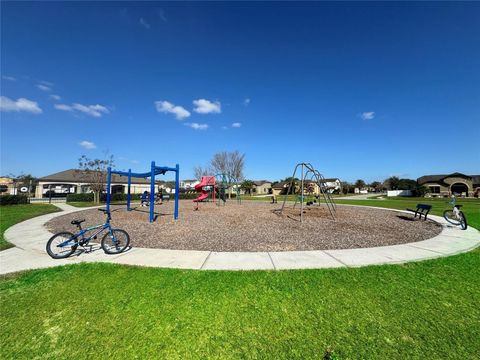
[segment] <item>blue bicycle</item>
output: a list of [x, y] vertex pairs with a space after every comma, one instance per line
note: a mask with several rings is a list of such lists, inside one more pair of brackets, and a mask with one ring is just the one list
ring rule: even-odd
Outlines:
[[[121, 229], [112, 229], [110, 223], [111, 217], [110, 212], [104, 209], [97, 209], [102, 212], [107, 216], [106, 223], [82, 229], [81, 225], [86, 219], [70, 221], [72, 225], [76, 225], [79, 231], [76, 235], [70, 232], [60, 232], [51, 237], [47, 243], [46, 248], [47, 253], [54, 259], [59, 259], [66, 258], [73, 254], [79, 246], [86, 247], [92, 239], [97, 239], [97, 236], [106, 230], [106, 232], [101, 241], [101, 246], [105, 253], [110, 254], [117, 254], [122, 252], [129, 246], [130, 240], [128, 233]], [[94, 231], [93, 234], [87, 237], [84, 235], [90, 231]]]

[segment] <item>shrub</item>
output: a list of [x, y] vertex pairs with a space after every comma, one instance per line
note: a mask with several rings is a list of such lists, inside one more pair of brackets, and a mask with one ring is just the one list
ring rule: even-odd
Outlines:
[[66, 201], [69, 202], [93, 202], [94, 200], [94, 194], [92, 193], [78, 193], [80, 194], [75, 193], [73, 194], [68, 194], [66, 198]]
[[2, 195], [4, 196], [0, 196], [0, 205], [9, 205], [24, 204], [28, 204], [29, 200], [27, 196], [23, 195]]

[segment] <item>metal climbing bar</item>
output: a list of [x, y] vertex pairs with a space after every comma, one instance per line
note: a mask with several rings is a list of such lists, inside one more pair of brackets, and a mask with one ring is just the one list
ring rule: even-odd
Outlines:
[[149, 172], [141, 173], [133, 173], [130, 168], [127, 172], [123, 171], [113, 170], [108, 166], [107, 179], [107, 186], [106, 207], [109, 212], [110, 209], [112, 174], [121, 176], [125, 176], [128, 178], [127, 183], [127, 210], [130, 211], [131, 193], [131, 177], [140, 178], [150, 178], [150, 208], [149, 215], [151, 224], [155, 219], [155, 175], [164, 175], [168, 172], [175, 172], [175, 198], [174, 221], [178, 220], [179, 211], [178, 207], [179, 203], [179, 173], [180, 169], [178, 164], [174, 167], [156, 166], [155, 161], [151, 161], [151, 168]]
[[321, 173], [313, 167], [313, 165], [309, 163], [298, 163], [295, 167], [291, 178], [290, 183], [284, 198], [281, 208], [276, 210], [277, 213], [282, 214], [289, 194], [291, 194], [293, 189], [293, 193], [297, 194], [295, 187], [295, 176], [299, 167], [301, 168], [300, 191], [298, 198], [296, 196], [293, 207], [294, 209], [298, 201], [300, 201], [300, 221], [303, 222], [304, 193], [305, 189], [304, 185], [306, 180], [309, 181], [309, 176], [311, 176], [310, 181], [315, 179], [314, 183], [318, 186], [320, 194], [322, 195], [326, 206], [333, 220], [335, 221], [336, 205], [327, 189], [325, 185], [325, 179]]

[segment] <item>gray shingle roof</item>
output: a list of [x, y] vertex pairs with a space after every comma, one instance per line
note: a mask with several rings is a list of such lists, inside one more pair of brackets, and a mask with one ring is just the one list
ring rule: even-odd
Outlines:
[[252, 182], [257, 186], [260, 186], [267, 183], [271, 183], [271, 181], [265, 180], [257, 180]]
[[[88, 183], [92, 181], [92, 176], [85, 172], [77, 169], [70, 169], [56, 173], [39, 178], [39, 181], [46, 182], [46, 181], [65, 182], [79, 182]], [[121, 176], [116, 174], [112, 174], [112, 183], [128, 184], [128, 178], [125, 176]], [[132, 177], [131, 181], [133, 185], [134, 184], [150, 184], [150, 179], [140, 178], [136, 178]], [[106, 172], [105, 174], [105, 182], [106, 180]], [[158, 183], [158, 181], [155, 182]]]

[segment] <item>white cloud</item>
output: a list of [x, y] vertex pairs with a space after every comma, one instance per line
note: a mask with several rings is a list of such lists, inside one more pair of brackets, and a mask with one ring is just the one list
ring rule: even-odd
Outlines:
[[11, 81], [16, 81], [17, 79], [15, 77], [11, 76], [2, 75], [2, 79], [8, 80]]
[[371, 111], [373, 112], [364, 112], [361, 114], [361, 118], [364, 120], [370, 120], [374, 119], [375, 115], [375, 112]]
[[160, 8], [157, 9], [157, 14], [161, 20], [165, 23], [169, 22], [168, 21], [168, 20], [165, 13], [164, 9]]
[[142, 16], [139, 21], [140, 24], [147, 29], [150, 29], [151, 27], [152, 26], [148, 23], [146, 21]]
[[51, 87], [48, 86], [43, 84], [37, 84], [37, 86], [36, 84], [37, 88], [43, 91], [48, 92], [52, 90]]
[[221, 105], [219, 101], [213, 102], [210, 101], [205, 99], [197, 99], [199, 100], [194, 100], [193, 103], [195, 107], [193, 110], [194, 111], [201, 114], [216, 113], [221, 113]]
[[73, 109], [84, 113], [90, 116], [96, 117], [100, 117], [104, 114], [106, 114], [110, 113], [109, 109], [106, 107], [98, 104], [94, 105], [85, 105], [77, 103], [76, 103], [72, 105]]
[[40, 80], [39, 83], [45, 85], [49, 87], [53, 87], [54, 84], [53, 83], [48, 81]]
[[167, 101], [155, 101], [155, 105], [157, 112], [164, 113], [171, 113], [175, 115], [176, 119], [181, 120], [187, 118], [191, 115], [190, 112], [181, 106], [177, 106]]
[[95, 149], [96, 147], [96, 145], [92, 142], [85, 140], [82, 141], [78, 144], [86, 149]]
[[51, 94], [50, 97], [50, 98], [59, 101], [57, 100], [61, 100], [61, 97], [60, 96], [55, 94]]
[[22, 98], [17, 99], [16, 101], [4, 96], [0, 96], [0, 110], [8, 112], [19, 112], [23, 111], [38, 114], [43, 112], [41, 108], [39, 107], [37, 102]]
[[102, 115], [110, 113], [110, 111], [107, 107], [98, 104], [94, 105], [86, 105], [75, 103], [71, 105], [63, 104], [54, 104], [55, 109], [63, 111], [70, 111], [68, 112], [78, 111], [90, 116], [95, 117], [102, 117]]
[[245, 98], [244, 101], [244, 105], [247, 106], [250, 104], [251, 100], [250, 98]]
[[208, 126], [207, 124], [201, 124], [197, 123], [193, 122], [195, 123], [186, 123], [185, 125], [190, 127], [196, 130], [205, 130], [209, 127]]
[[243, 125], [239, 122], [235, 122], [234, 124], [233, 122], [231, 126], [234, 128], [239, 128]]
[[73, 111], [73, 109], [70, 105], [62, 104], [55, 104], [54, 107], [55, 109], [65, 111]]

